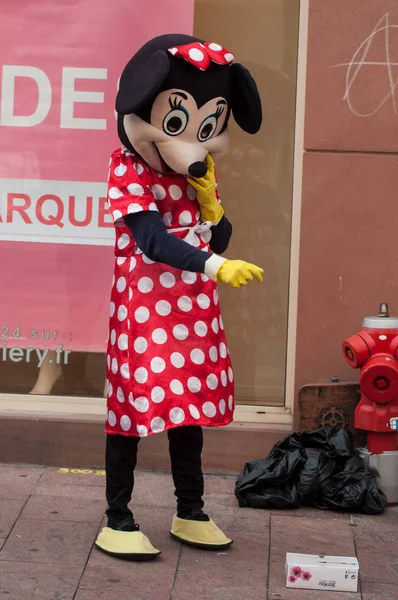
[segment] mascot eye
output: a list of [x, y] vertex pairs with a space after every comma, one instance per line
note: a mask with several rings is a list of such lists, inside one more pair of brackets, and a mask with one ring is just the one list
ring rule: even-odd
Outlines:
[[185, 108], [181, 106], [182, 101], [175, 100], [169, 100], [172, 110], [165, 116], [162, 126], [165, 133], [169, 135], [174, 136], [181, 134], [185, 129], [188, 123], [189, 119], [189, 115]]
[[211, 138], [214, 134], [217, 128], [219, 119], [223, 111], [223, 107], [219, 107], [216, 112], [205, 119], [202, 123], [199, 129], [197, 137], [199, 141], [203, 142]]

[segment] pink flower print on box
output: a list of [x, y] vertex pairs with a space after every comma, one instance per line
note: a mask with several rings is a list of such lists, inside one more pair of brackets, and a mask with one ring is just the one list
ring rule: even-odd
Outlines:
[[303, 572], [301, 568], [298, 566], [294, 566], [296, 567], [292, 567], [291, 572], [291, 574], [295, 579], [300, 578]]
[[309, 581], [312, 577], [311, 573], [307, 571], [302, 573], [301, 578], [305, 581]]

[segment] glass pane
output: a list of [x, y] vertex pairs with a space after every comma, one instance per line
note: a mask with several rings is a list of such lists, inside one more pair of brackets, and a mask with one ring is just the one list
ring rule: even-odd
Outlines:
[[228, 254], [230, 258], [244, 259], [262, 266], [265, 271], [264, 283], [260, 285], [254, 283], [245, 289], [238, 291], [224, 287], [220, 290], [230, 349], [236, 375], [237, 403], [279, 405], [284, 404], [291, 214], [296, 76], [299, 0], [195, 0], [194, 34], [199, 37], [222, 45], [235, 54], [240, 62], [249, 69], [256, 81], [263, 101], [264, 119], [262, 130], [255, 136], [250, 136], [231, 123], [231, 151], [217, 162], [220, 189], [227, 215], [234, 226], [234, 235]]

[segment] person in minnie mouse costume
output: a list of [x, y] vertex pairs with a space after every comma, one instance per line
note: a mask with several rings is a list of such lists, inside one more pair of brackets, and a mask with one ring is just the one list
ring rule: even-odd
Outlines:
[[224, 426], [232, 422], [234, 406], [233, 374], [220, 311], [217, 282], [240, 288], [254, 278], [261, 282], [263, 270], [247, 262], [222, 258], [221, 254], [227, 249], [232, 230], [221, 205], [212, 156], [224, 152], [228, 146], [227, 126], [230, 114], [244, 131], [253, 134], [260, 129], [262, 118], [261, 103], [256, 85], [249, 72], [234, 60], [234, 55], [220, 45], [182, 34], [157, 36], [143, 46], [132, 58], [123, 71], [116, 103], [119, 136], [123, 146], [112, 154], [109, 174], [108, 201], [116, 232], [114, 283], [111, 296], [110, 331], [107, 358], [108, 404], [106, 427], [106, 488], [108, 525], [101, 531], [96, 542], [98, 548], [111, 555], [132, 560], [150, 560], [161, 554], [140, 530], [128, 506], [133, 491], [138, 445], [141, 438], [167, 430], [177, 507], [170, 534], [181, 542], [201, 548], [219, 550], [233, 543], [203, 511], [204, 484], [201, 463], [203, 440], [202, 427]]

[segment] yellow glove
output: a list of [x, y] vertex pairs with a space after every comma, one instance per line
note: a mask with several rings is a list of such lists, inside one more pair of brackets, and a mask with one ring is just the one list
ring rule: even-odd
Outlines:
[[216, 223], [221, 220], [222, 216], [224, 215], [224, 211], [217, 199], [216, 194], [216, 183], [213, 160], [210, 155], [207, 155], [206, 162], [208, 170], [205, 176], [201, 178], [188, 178], [188, 182], [194, 187], [197, 192], [197, 199], [200, 205], [202, 220]]
[[262, 275], [265, 271], [255, 265], [239, 260], [226, 260], [217, 271], [217, 281], [228, 284], [235, 288], [239, 288], [245, 285], [254, 278], [260, 282], [264, 281]]

